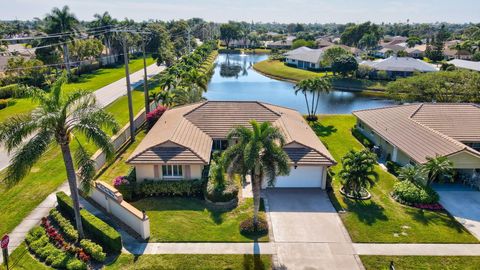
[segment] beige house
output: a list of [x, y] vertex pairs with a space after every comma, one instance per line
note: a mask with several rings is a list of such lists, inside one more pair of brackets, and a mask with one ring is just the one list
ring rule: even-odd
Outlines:
[[455, 168], [459, 173], [469, 177], [480, 174], [480, 106], [473, 104], [444, 104], [423, 103], [417, 104], [396, 106], [384, 108], [358, 111], [352, 112], [357, 118], [357, 128], [367, 137], [379, 147], [382, 154], [381, 158], [389, 159], [402, 165], [411, 164], [422, 164], [427, 162], [427, 157], [446, 156], [453, 162]]
[[294, 110], [265, 103], [250, 101], [239, 102], [235, 101], [207, 101], [174, 108], [166, 111], [127, 160], [128, 164], [135, 166], [137, 181], [150, 180], [172, 180], [197, 179], [201, 178], [205, 168], [210, 162], [212, 150], [225, 150], [228, 144], [235, 143], [226, 140], [228, 132], [236, 126], [249, 126], [249, 121], [254, 119], [260, 122], [268, 121], [280, 129], [287, 140], [284, 148], [290, 159], [291, 169], [290, 175], [277, 177], [275, 187], [310, 187], [325, 188], [326, 184], [327, 169], [336, 163], [332, 156], [303, 118], [301, 114]]

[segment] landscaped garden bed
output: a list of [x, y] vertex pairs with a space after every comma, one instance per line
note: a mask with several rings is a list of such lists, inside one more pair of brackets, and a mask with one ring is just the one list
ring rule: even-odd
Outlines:
[[[337, 211], [342, 211], [340, 216], [354, 242], [427, 243], [478, 243], [478, 240], [450, 215], [444, 211], [431, 211], [405, 206], [395, 201], [390, 195], [394, 186], [398, 181], [395, 176], [385, 171], [376, 164], [375, 171], [378, 175], [378, 180], [369, 190], [372, 196], [369, 201], [358, 201], [347, 198], [340, 194], [341, 182], [338, 175], [342, 168], [340, 163], [331, 169], [333, 191], [329, 195]], [[360, 151], [363, 147], [353, 136], [351, 130], [355, 124], [355, 117], [350, 115], [331, 115], [320, 117], [315, 129], [321, 140], [325, 143], [335, 159], [340, 160], [350, 150]]]

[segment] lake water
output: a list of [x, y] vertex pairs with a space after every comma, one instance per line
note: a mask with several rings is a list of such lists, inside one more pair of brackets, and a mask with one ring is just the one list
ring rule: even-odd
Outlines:
[[[208, 91], [203, 95], [209, 100], [219, 101], [232, 100], [255, 100], [288, 107], [295, 109], [303, 113], [307, 113], [305, 101], [303, 94], [295, 95], [292, 83], [271, 79], [256, 72], [251, 66], [255, 63], [267, 59], [268, 55], [234, 55], [220, 54], [216, 61], [217, 65], [213, 76], [208, 86]], [[332, 91], [331, 93], [322, 95], [320, 100], [318, 113], [323, 114], [348, 114], [355, 110], [383, 107], [394, 104], [394, 102], [390, 100], [380, 98], [364, 96], [358, 93], [339, 91]]]

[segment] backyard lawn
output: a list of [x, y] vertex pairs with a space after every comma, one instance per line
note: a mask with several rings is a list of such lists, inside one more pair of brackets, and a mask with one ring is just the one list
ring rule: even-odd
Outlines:
[[[238, 207], [230, 211], [225, 212], [212, 210], [207, 208], [203, 200], [193, 198], [167, 197], [150, 197], [131, 203], [137, 208], [141, 210], [145, 210], [150, 220], [151, 236], [149, 241], [154, 242], [251, 242], [254, 240], [240, 234], [239, 228], [240, 222], [253, 215], [253, 199], [249, 198], [240, 203]], [[263, 242], [268, 242], [268, 235], [257, 240]]]
[[189, 254], [161, 255], [143, 255], [137, 257], [133, 255], [121, 254], [114, 263], [108, 264], [105, 268], [105, 270], [153, 269], [182, 269], [186, 270], [203, 269], [210, 269], [214, 270], [218, 269], [245, 270], [265, 270], [273, 268], [272, 267], [271, 255], [203, 255], [197, 254], [193, 255]]
[[[351, 237], [354, 242], [423, 243], [478, 243], [477, 239], [473, 236], [451, 216], [445, 212], [426, 211], [404, 206], [394, 201], [389, 195], [396, 180], [394, 176], [376, 166], [376, 171], [379, 175], [379, 179], [374, 188], [370, 189], [372, 199], [365, 201], [356, 201], [345, 198], [339, 192], [341, 185], [340, 181], [336, 175], [332, 183], [334, 190], [330, 197], [337, 211], [345, 210], [345, 213], [339, 213]], [[355, 118], [351, 115], [331, 115], [320, 117], [319, 122], [312, 126], [339, 164], [333, 167], [333, 173], [337, 175], [341, 168], [341, 158], [351, 149], [359, 150], [363, 147], [352, 135], [350, 130], [355, 125]]]
[[393, 261], [396, 270], [440, 270], [438, 269], [447, 270], [474, 270], [479, 269], [480, 263], [480, 257], [450, 256], [360, 256], [362, 262], [366, 269], [367, 270], [389, 270], [390, 261]]

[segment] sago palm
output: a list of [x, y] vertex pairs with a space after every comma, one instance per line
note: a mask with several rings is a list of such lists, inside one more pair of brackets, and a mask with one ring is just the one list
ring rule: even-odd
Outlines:
[[361, 197], [361, 191], [370, 187], [375, 184], [375, 180], [378, 176], [374, 170], [374, 166], [376, 163], [376, 155], [365, 148], [364, 150], [356, 152], [352, 150], [345, 155], [342, 159], [342, 163], [343, 167], [339, 174], [339, 175], [343, 180], [343, 187], [344, 191], [348, 194], [352, 194], [356, 197]]
[[[95, 173], [95, 162], [90, 159], [90, 154], [75, 135], [82, 134], [90, 141], [103, 150], [108, 157], [113, 156], [114, 150], [109, 137], [101, 128], [107, 128], [114, 132], [119, 128], [113, 116], [98, 107], [94, 95], [84, 91], [77, 91], [66, 93], [62, 92], [62, 85], [66, 80], [65, 73], [52, 86], [49, 93], [38, 90], [31, 90], [30, 95], [40, 105], [29, 114], [22, 114], [13, 116], [0, 124], [0, 143], [4, 145], [8, 152], [14, 153], [10, 164], [7, 168], [3, 181], [8, 185], [14, 185], [26, 176], [30, 171], [34, 164], [40, 160], [45, 152], [55, 145], [60, 146], [63, 158], [74, 207], [75, 222], [80, 237], [84, 237], [79, 208], [79, 198], [77, 184], [77, 174], [83, 191], [88, 192]], [[78, 145], [73, 158], [71, 153], [70, 144], [74, 139]]]
[[237, 127], [230, 131], [227, 137], [228, 141], [236, 141], [239, 142], [229, 147], [222, 155], [222, 161], [229, 173], [237, 173], [243, 176], [251, 174], [252, 190], [254, 201], [254, 213], [253, 222], [256, 227], [258, 224], [258, 215], [260, 204], [260, 190], [263, 179], [267, 180], [269, 185], [273, 186], [277, 175], [287, 175], [289, 172], [289, 159], [283, 148], [285, 140], [283, 135], [278, 128], [272, 126], [268, 121], [260, 124], [253, 120], [251, 120], [251, 129], [244, 127]]
[[409, 181], [415, 184], [426, 185], [427, 183], [427, 179], [422, 166], [413, 166], [409, 164], [401, 168], [399, 171], [398, 179], [402, 181]]
[[443, 176], [451, 176], [453, 172], [453, 162], [446, 157], [442, 156], [438, 156], [434, 158], [430, 157], [427, 157], [427, 161], [428, 162], [423, 165], [424, 172], [426, 173], [428, 180], [427, 185], [429, 185]]

